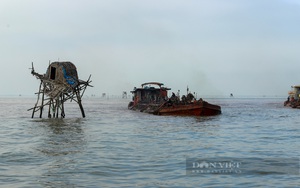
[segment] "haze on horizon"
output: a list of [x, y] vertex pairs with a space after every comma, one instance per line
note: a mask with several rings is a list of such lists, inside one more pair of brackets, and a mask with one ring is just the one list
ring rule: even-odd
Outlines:
[[121, 95], [123, 91], [130, 91], [142, 83], [152, 81], [163, 82], [175, 92], [181, 90], [182, 95], [188, 86], [191, 91], [201, 95], [212, 96], [247, 95], [287, 96], [290, 86], [300, 84], [300, 77], [298, 73], [300, 66], [300, 1], [294, 0], [168, 0], [162, 1], [156, 0], [146, 1], [132, 0], [92, 0], [88, 1], [78, 0], [45, 1], [33, 0], [1, 0], [0, 5], [0, 39], [1, 67], [0, 71], [2, 87], [0, 95], [33, 95], [38, 89], [39, 81], [30, 74], [31, 61], [38, 73], [45, 73], [50, 61], [71, 61], [76, 65], [80, 79], [87, 79], [91, 73], [94, 88], [88, 88], [87, 93], [99, 96], [103, 93]]

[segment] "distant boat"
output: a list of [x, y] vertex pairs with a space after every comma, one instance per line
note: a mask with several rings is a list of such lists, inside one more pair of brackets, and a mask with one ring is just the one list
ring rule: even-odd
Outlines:
[[182, 96], [181, 100], [173, 92], [172, 97], [168, 98], [168, 90], [171, 90], [171, 88], [163, 87], [164, 83], [154, 82], [148, 82], [141, 85], [141, 88], [136, 88], [130, 93], [133, 93], [133, 100], [128, 105], [128, 109], [137, 111], [144, 112], [156, 115], [167, 115], [190, 116], [211, 116], [221, 114], [221, 107], [217, 105], [214, 105], [202, 100], [203, 99], [196, 100], [194, 96], [190, 93], [186, 96]]
[[300, 85], [295, 85], [297, 86], [292, 86], [293, 90], [289, 91], [288, 93], [288, 97], [286, 101], [284, 102], [284, 106], [288, 106], [294, 108], [300, 108]]

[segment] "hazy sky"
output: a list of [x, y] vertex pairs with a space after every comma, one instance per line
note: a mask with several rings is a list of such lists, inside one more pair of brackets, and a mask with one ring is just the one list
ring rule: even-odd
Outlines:
[[121, 95], [122, 91], [129, 91], [144, 82], [153, 81], [163, 82], [174, 91], [180, 90], [184, 93], [188, 84], [191, 91], [196, 92], [200, 95], [222, 95], [227, 96], [231, 93], [238, 95], [276, 95], [285, 96], [291, 85], [300, 84], [300, 0], [294, 0], [62, 0], [58, 1], [48, 0], [0, 0], [0, 47], [1, 67], [0, 71], [1, 85], [0, 95], [33, 95], [38, 89], [39, 81], [30, 74], [31, 61], [35, 64], [35, 71], [45, 74], [49, 61], [71, 61], [77, 66], [79, 77], [85, 80], [91, 73], [94, 87], [88, 89], [86, 93], [100, 95], [105, 92], [110, 94]]

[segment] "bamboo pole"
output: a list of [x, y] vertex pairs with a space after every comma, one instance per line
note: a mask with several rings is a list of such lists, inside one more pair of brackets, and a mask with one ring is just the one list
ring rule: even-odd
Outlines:
[[43, 88], [42, 99], [41, 103], [42, 102], [41, 104], [40, 111], [40, 118], [42, 118], [43, 109], [44, 103], [44, 98], [45, 90], [45, 86], [43, 83]]
[[48, 114], [48, 118], [51, 118], [51, 111], [52, 99], [50, 99], [49, 104]]
[[59, 98], [57, 98], [56, 101], [56, 118], [58, 118], [59, 110]]
[[61, 102], [62, 100], [61, 105], [61, 117], [64, 118], [65, 117], [64, 108], [64, 94], [62, 94], [61, 97]]
[[76, 91], [77, 100], [82, 114], [82, 117], [85, 118], [85, 114], [81, 101], [81, 99], [79, 91]]
[[38, 104], [40, 93], [42, 82], [42, 80], [39, 87], [39, 93], [38, 94], [37, 101], [34, 108], [33, 107], [32, 118], [34, 117], [35, 110]]

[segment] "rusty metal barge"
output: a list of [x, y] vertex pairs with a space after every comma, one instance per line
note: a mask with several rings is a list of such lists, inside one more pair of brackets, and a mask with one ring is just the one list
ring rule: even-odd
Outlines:
[[143, 84], [142, 84], [140, 88], [135, 87], [133, 91], [130, 92], [133, 94], [133, 99], [128, 105], [128, 109], [152, 114], [157, 115], [164, 115], [187, 116], [211, 116], [221, 114], [221, 107], [217, 105], [211, 104], [201, 99], [197, 100], [192, 93], [188, 93], [187, 96], [183, 95], [180, 100], [179, 96], [176, 96], [173, 92], [170, 98], [168, 96], [168, 90], [171, 90], [171, 88], [164, 87], [164, 83], [154, 82], [148, 82]]

